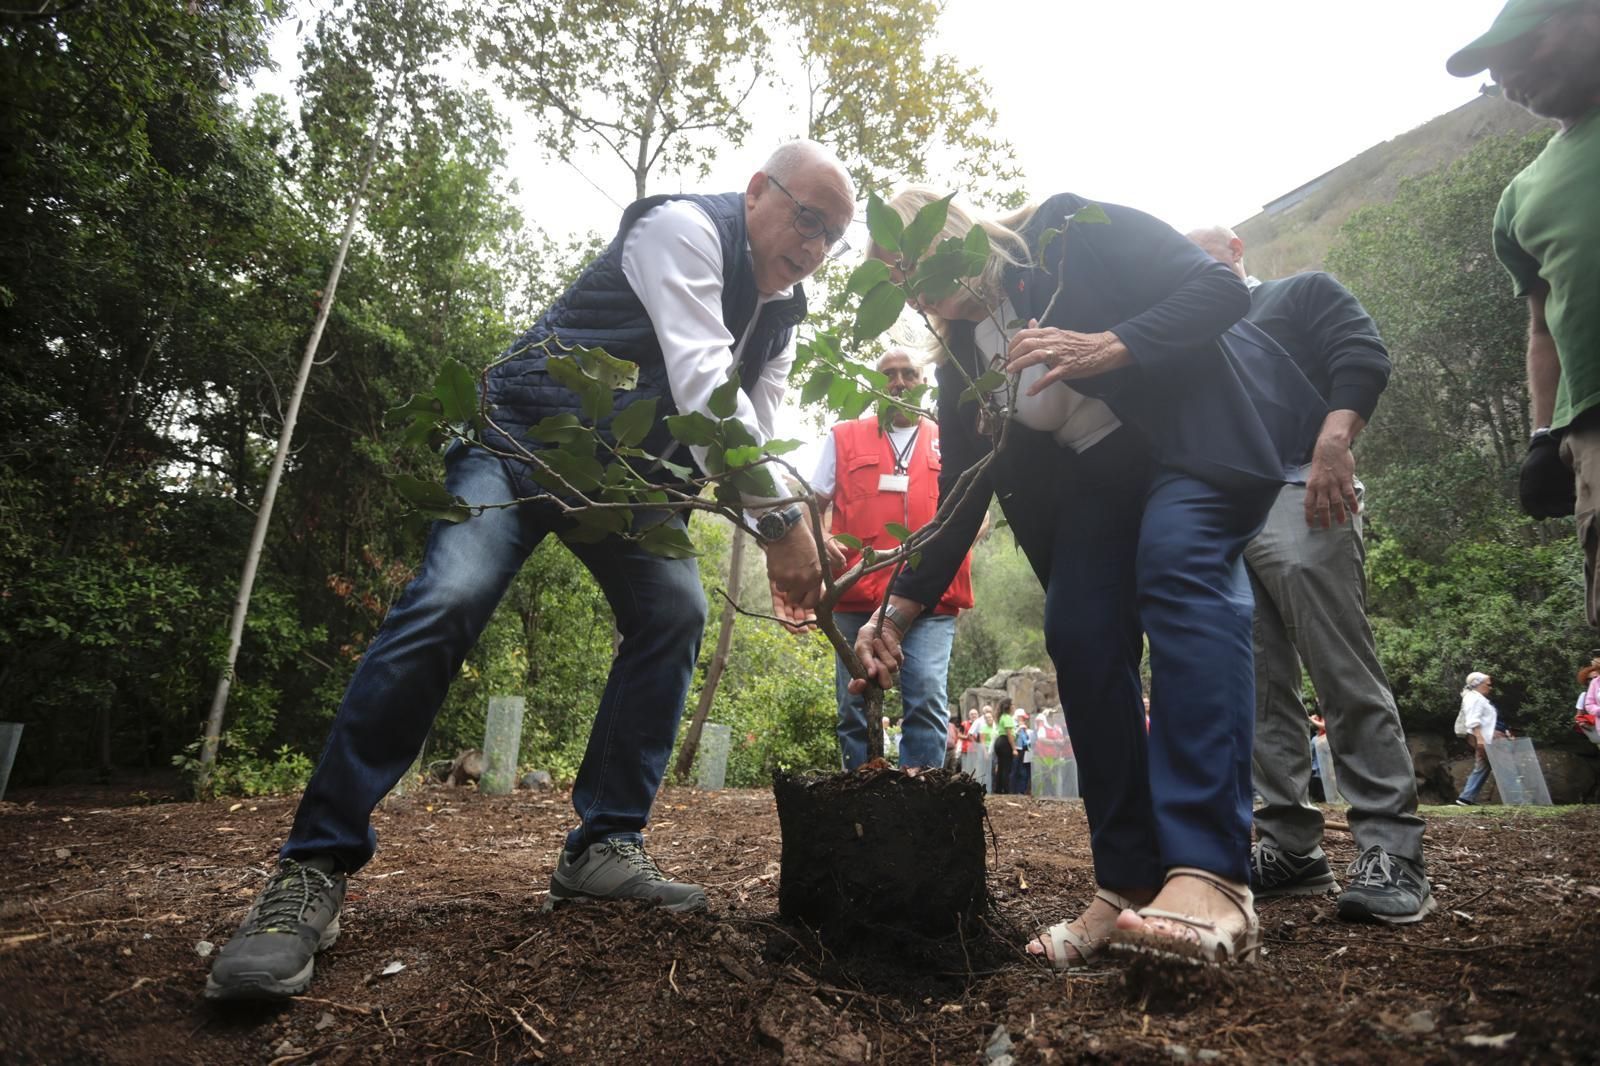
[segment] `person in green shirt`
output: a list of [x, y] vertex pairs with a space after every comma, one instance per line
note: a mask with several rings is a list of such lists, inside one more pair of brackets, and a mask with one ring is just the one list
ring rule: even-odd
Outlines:
[[1600, 625], [1600, 531], [1594, 520], [1600, 501], [1600, 193], [1600, 0], [1509, 0], [1488, 31], [1451, 57], [1446, 68], [1455, 76], [1471, 76], [1487, 68], [1508, 99], [1535, 114], [1555, 120], [1560, 127], [1540, 155], [1505, 188], [1492, 225], [1495, 253], [1512, 277], [1517, 295], [1527, 300], [1530, 318], [1527, 364], [1533, 432], [1519, 483], [1524, 510], [1538, 518], [1575, 514], [1586, 561], [1589, 624]]
[[1009, 793], [1014, 751], [1014, 737], [1015, 723], [1012, 713], [1012, 701], [1010, 697], [1001, 697], [998, 707], [998, 717], [992, 749], [994, 758], [990, 794]]

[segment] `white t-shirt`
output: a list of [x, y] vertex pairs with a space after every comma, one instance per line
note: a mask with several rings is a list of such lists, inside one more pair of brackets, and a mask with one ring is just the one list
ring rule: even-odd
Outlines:
[[[758, 320], [760, 305], [792, 296], [792, 287], [760, 298], [743, 337], [734, 338], [722, 321], [723, 263], [720, 239], [708, 215], [691, 201], [671, 200], [651, 210], [635, 222], [624, 241], [621, 264], [624, 276], [648, 313], [662, 351], [671, 395], [679, 413], [699, 412], [713, 418], [707, 406], [712, 392], [727, 380]], [[768, 362], [750, 395], [739, 390], [735, 415], [763, 445], [774, 436], [775, 416], [785, 393], [788, 374], [796, 355], [793, 336], [785, 350]], [[695, 459], [704, 469], [707, 450], [703, 445], [689, 448]], [[745, 496], [746, 506], [759, 506], [776, 498]]]
[[[831, 498], [837, 486], [837, 459], [835, 434], [830, 431], [826, 436], [816, 469], [811, 481], [811, 488], [822, 496]], [[912, 442], [919, 425], [903, 427], [891, 425], [888, 435], [891, 447], [896, 455], [904, 453], [908, 458], [914, 447]]]
[[[1121, 425], [1120, 421], [1102, 401], [1083, 395], [1061, 381], [1053, 384], [1036, 396], [1027, 396], [1027, 390], [1051, 369], [1047, 364], [1037, 364], [1020, 372], [1015, 418], [1027, 428], [1053, 433], [1057, 443], [1082, 453], [1098, 443]], [[1006, 300], [996, 312], [976, 325], [975, 335], [980, 367], [1002, 364], [1016, 329], [1002, 329], [1000, 324], [1011, 324], [1017, 316], [1010, 301]], [[1006, 384], [996, 388], [996, 395], [1003, 396]]]

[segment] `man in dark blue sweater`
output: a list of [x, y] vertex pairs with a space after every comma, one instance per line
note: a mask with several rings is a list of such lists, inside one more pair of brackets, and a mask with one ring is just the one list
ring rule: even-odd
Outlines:
[[1338, 887], [1321, 846], [1325, 820], [1308, 796], [1311, 765], [1307, 716], [1300, 696], [1302, 660], [1322, 705], [1338, 789], [1351, 804], [1349, 823], [1361, 853], [1348, 872], [1352, 882], [1337, 900], [1340, 917], [1398, 923], [1418, 921], [1435, 907], [1424, 871], [1413, 765], [1390, 688], [1379, 661], [1365, 611], [1364, 548], [1361, 531], [1362, 484], [1355, 478], [1352, 445], [1371, 416], [1389, 377], [1390, 361], [1375, 324], [1354, 296], [1327, 273], [1309, 272], [1263, 283], [1244, 272], [1243, 242], [1229, 229], [1219, 227], [1191, 232], [1190, 239], [1236, 272], [1252, 290], [1248, 319], [1282, 345], [1327, 402], [1328, 411], [1308, 465], [1280, 492], [1266, 524], [1244, 552], [1255, 596], [1256, 725], [1252, 778], [1264, 804], [1253, 813], [1257, 840], [1252, 850], [1252, 888], [1257, 899], [1336, 892]]
[[[608, 599], [621, 637], [571, 795], [578, 819], [556, 860], [545, 908], [576, 898], [637, 899], [680, 913], [704, 910], [708, 899], [700, 886], [667, 878], [644, 850], [642, 832], [664, 773], [698, 654], [706, 610], [696, 559], [666, 559], [619, 535], [594, 543], [575, 530], [529, 478], [527, 429], [552, 416], [579, 412], [579, 399], [552, 375], [546, 358], [553, 344], [598, 346], [639, 366], [638, 386], [616, 404], [654, 403], [654, 425], [646, 444], [659, 456], [673, 445], [663, 420], [676, 412], [709, 413], [712, 393], [734, 374], [740, 382], [733, 413], [757, 443], [771, 439], [806, 302], [800, 283], [843, 246], [842, 235], [853, 214], [854, 184], [835, 156], [820, 145], [799, 140], [779, 147], [741, 192], [647, 197], [626, 209], [614, 239], [487, 375], [483, 400], [496, 425], [481, 445], [457, 442], [445, 456], [446, 489], [483, 512], [459, 523], [435, 522], [418, 572], [363, 655], [336, 716], [323, 755], [301, 799], [276, 871], [213, 964], [205, 993], [212, 999], [277, 999], [302, 993], [312, 980], [315, 954], [336, 939], [347, 877], [369, 862], [377, 845], [370, 814], [415, 758], [461, 664], [527, 557], [552, 534], [584, 564]], [[817, 550], [796, 505], [779, 508], [782, 491], [771, 480], [761, 493], [741, 489], [742, 504], [754, 513], [776, 599], [802, 611], [813, 604], [822, 579]], [[705, 469], [707, 449], [693, 446], [673, 458]], [[658, 517], [682, 530], [684, 515]], [[666, 466], [657, 469], [663, 483], [677, 477]]]

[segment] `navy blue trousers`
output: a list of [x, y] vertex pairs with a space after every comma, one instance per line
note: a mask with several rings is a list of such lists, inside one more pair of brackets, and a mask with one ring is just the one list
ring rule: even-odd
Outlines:
[[[1069, 461], [1069, 486], [1063, 494], [1047, 568], [1045, 634], [1076, 755], [1098, 884], [1115, 889], [1157, 889], [1171, 866], [1194, 866], [1236, 881], [1247, 881], [1251, 820], [1251, 758], [1255, 704], [1252, 647], [1253, 600], [1241, 553], [1266, 519], [1277, 487], [1232, 494], [1146, 459], [1126, 429]], [[1150, 727], [1145, 729], [1139, 664], [1147, 637], [1152, 678]]]
[[[369, 815], [415, 759], [461, 665], [524, 562], [545, 536], [564, 525], [555, 509], [527, 503], [513, 508], [490, 509], [462, 523], [434, 523], [419, 570], [367, 649], [343, 698], [319, 763], [301, 799], [282, 857], [301, 860], [330, 854], [344, 871], [354, 872], [371, 859], [377, 843]], [[622, 635], [571, 796], [580, 822], [568, 835], [566, 849], [575, 854], [601, 838], [639, 838], [664, 775], [701, 642], [707, 609], [695, 559], [666, 560], [622, 539], [595, 544], [567, 543], [604, 592]], [[479, 449], [457, 446], [446, 458], [446, 488], [471, 504], [505, 503], [518, 497], [502, 461]]]

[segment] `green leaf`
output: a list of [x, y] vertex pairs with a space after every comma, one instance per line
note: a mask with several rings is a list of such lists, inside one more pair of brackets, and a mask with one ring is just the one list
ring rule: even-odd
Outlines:
[[959, 402], [964, 404], [996, 389], [1007, 380], [1007, 376], [1003, 370], [996, 369], [989, 371], [982, 375], [962, 393]]
[[579, 346], [568, 350], [570, 357], [578, 363], [587, 375], [595, 380], [608, 391], [629, 390], [637, 387], [639, 369], [637, 364], [611, 355], [603, 349]]
[[669, 416], [665, 419], [669, 432], [676, 441], [691, 446], [709, 446], [718, 440], [718, 423], [700, 412], [690, 412], [685, 414]]
[[858, 309], [853, 329], [855, 340], [866, 340], [879, 335], [891, 327], [897, 319], [905, 305], [905, 294], [898, 286], [886, 281], [878, 284], [864, 297]]
[[879, 259], [868, 258], [853, 271], [847, 283], [847, 291], [855, 295], [864, 295], [880, 283], [891, 280], [891, 273], [888, 265]]
[[800, 396], [802, 404], [810, 404], [818, 402], [827, 394], [835, 376], [832, 371], [824, 369], [817, 369], [802, 387]]
[[663, 523], [649, 529], [639, 537], [639, 543], [646, 551], [661, 557], [673, 559], [691, 558], [699, 554], [685, 530], [675, 523]]
[[586, 435], [589, 431], [578, 417], [569, 412], [544, 418], [528, 430], [527, 436], [545, 443], [568, 443]]
[[869, 392], [857, 392], [847, 399], [841, 407], [841, 413], [846, 420], [850, 420], [860, 417], [864, 411], [873, 404], [875, 397]]
[[[600, 485], [604, 476], [604, 468], [599, 461], [591, 456], [582, 456], [559, 450], [546, 450], [537, 453], [538, 459], [576, 491], [586, 493]], [[563, 487], [556, 491], [564, 491]]]
[[471, 372], [457, 360], [447, 358], [441, 367], [435, 382], [434, 394], [440, 403], [444, 420], [453, 423], [470, 423], [478, 413], [478, 398], [476, 382]]
[[759, 444], [754, 435], [744, 423], [736, 419], [726, 418], [719, 425], [719, 438], [726, 447], [732, 448], [742, 446], [755, 446]]
[[922, 255], [946, 224], [949, 206], [954, 194], [925, 205], [905, 229], [900, 246], [903, 257], [908, 261], [914, 261]]
[[763, 448], [766, 454], [772, 456], [781, 456], [805, 447], [805, 442], [791, 439], [774, 439], [768, 441]]
[[618, 444], [627, 447], [635, 446], [646, 437], [655, 424], [657, 398], [652, 397], [631, 403], [614, 417], [611, 424], [611, 431]]
[[1088, 203], [1071, 216], [1070, 221], [1075, 224], [1108, 224], [1111, 220], [1103, 208], [1098, 203]]
[[709, 412], [719, 418], [727, 418], [733, 416], [738, 409], [739, 379], [735, 376], [730, 376], [728, 380], [713, 390], [708, 403]]
[[584, 416], [592, 422], [598, 422], [610, 413], [613, 401], [611, 391], [585, 369], [575, 358], [564, 356], [552, 356], [547, 359], [546, 367], [552, 378], [576, 394], [579, 398]]
[[1046, 229], [1040, 236], [1037, 246], [1036, 255], [1036, 264], [1042, 266], [1045, 262], [1046, 253], [1051, 244], [1060, 236], [1061, 230], [1052, 227]]
[[902, 543], [911, 537], [911, 530], [904, 525], [899, 523], [888, 523], [885, 527], [886, 532], [898, 542]]
[[725, 469], [744, 467], [759, 461], [763, 455], [762, 449], [758, 446], [748, 445], [726, 449], [723, 458]]
[[395, 475], [391, 480], [398, 493], [417, 512], [427, 517], [457, 523], [470, 517], [471, 511], [461, 498], [450, 493], [440, 484], [420, 479], [410, 475]]
[[624, 531], [631, 525], [632, 517], [629, 511], [622, 510], [586, 508], [572, 512], [569, 516], [576, 524], [574, 528], [561, 533], [561, 540], [581, 543], [597, 543]]
[[863, 541], [859, 538], [847, 533], [837, 533], [833, 535], [833, 539], [849, 548], [849, 549], [859, 551], [863, 546]]
[[905, 226], [901, 217], [874, 193], [871, 193], [868, 200], [867, 217], [869, 232], [873, 244], [878, 248], [889, 253], [898, 253], [901, 248], [901, 239]]
[[964, 250], [969, 257], [976, 257], [986, 264], [991, 252], [990, 242], [987, 233], [982, 226], [974, 225], [968, 232], [963, 242]]

